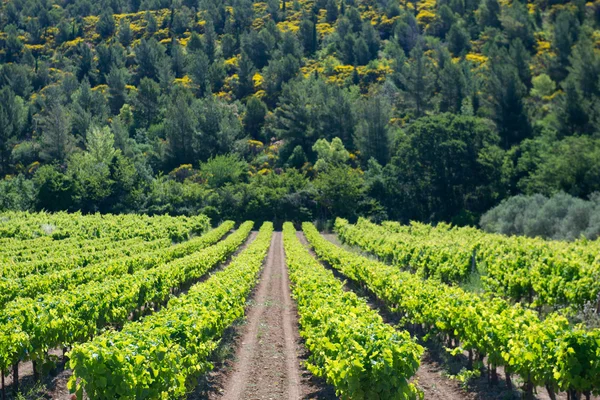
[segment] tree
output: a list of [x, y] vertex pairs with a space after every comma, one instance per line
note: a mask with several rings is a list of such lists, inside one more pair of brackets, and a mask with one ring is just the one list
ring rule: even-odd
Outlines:
[[325, 139], [320, 139], [315, 142], [313, 149], [317, 154], [317, 161], [314, 167], [315, 170], [321, 172], [325, 171], [331, 168], [340, 166], [346, 163], [349, 159], [349, 153], [345, 148], [340, 138], [335, 137], [330, 143]]
[[406, 54], [410, 53], [418, 42], [420, 37], [420, 30], [416, 19], [412, 13], [405, 13], [397, 23], [394, 29], [394, 35], [397, 42], [403, 49]]
[[526, 167], [529, 174], [519, 182], [519, 187], [527, 194], [539, 193], [549, 195], [562, 191], [574, 196], [585, 197], [596, 191], [600, 191], [600, 140], [587, 136], [570, 136], [558, 141], [545, 143], [537, 147], [537, 151], [533, 158], [538, 161], [534, 165]]
[[103, 38], [107, 38], [113, 35], [115, 31], [115, 26], [116, 26], [113, 10], [109, 8], [103, 11], [100, 16], [99, 20], [96, 26], [96, 32]]
[[154, 16], [150, 11], [146, 11], [145, 17], [144, 18], [146, 22], [146, 34], [148, 37], [152, 37], [156, 32], [158, 29], [158, 24], [155, 17]]
[[438, 74], [439, 95], [438, 97], [439, 101], [438, 106], [440, 112], [451, 112], [456, 114], [460, 113], [464, 102], [469, 97], [469, 92], [463, 67], [461, 64], [452, 62], [447, 62]]
[[120, 111], [126, 101], [126, 85], [128, 77], [128, 71], [124, 69], [113, 67], [110, 72], [107, 78], [108, 90], [109, 93], [108, 100], [111, 111], [113, 115], [117, 115]]
[[122, 18], [119, 22], [119, 31], [118, 35], [119, 37], [119, 41], [124, 47], [128, 47], [130, 45], [133, 38], [133, 34], [131, 30], [130, 24], [128, 20], [124, 18]]
[[503, 147], [506, 149], [526, 138], [532, 133], [523, 102], [523, 98], [527, 92], [526, 86], [522, 83], [516, 67], [505, 50], [492, 50], [490, 67], [491, 66], [490, 76], [486, 83], [485, 89], [487, 93], [488, 105], [492, 114], [492, 119], [496, 122], [502, 141]]
[[210, 65], [208, 57], [203, 51], [199, 50], [190, 54], [189, 72], [191, 76], [194, 83], [198, 86], [200, 95], [206, 93], [210, 80], [209, 71]]
[[10, 88], [6, 87], [0, 90], [0, 177], [8, 174], [9, 170], [12, 148], [16, 144], [23, 125], [25, 115], [25, 110], [21, 100], [16, 97], [13, 91]]
[[391, 144], [392, 143], [389, 125], [390, 116], [391, 112], [390, 107], [380, 96], [373, 96], [358, 103], [358, 109], [359, 121], [354, 138], [355, 146], [360, 152], [360, 156], [365, 166], [372, 157], [381, 165], [387, 164], [390, 156]]
[[315, 200], [321, 208], [324, 217], [336, 215], [345, 218], [355, 218], [358, 211], [358, 205], [363, 201], [365, 188], [363, 179], [359, 171], [353, 169], [348, 166], [340, 166], [327, 169], [327, 171], [319, 173], [314, 181], [314, 186], [316, 190]]
[[200, 159], [205, 160], [216, 155], [233, 152], [236, 141], [242, 138], [243, 134], [243, 128], [241, 123], [236, 105], [230, 105], [217, 98], [211, 97], [207, 97], [197, 101], [196, 108], [199, 117], [197, 135], [194, 145], [194, 150]]
[[95, 163], [100, 164], [110, 165], [113, 159], [116, 155], [118, 151], [114, 147], [115, 143], [114, 136], [109, 127], [107, 126], [101, 128], [97, 126], [92, 126], [86, 135], [86, 145], [87, 151]]
[[395, 154], [386, 172], [391, 187], [386, 202], [387, 206], [396, 213], [395, 218], [437, 221], [448, 220], [462, 212], [479, 213], [488, 209], [499, 195], [501, 178], [500, 169], [504, 155], [498, 146], [500, 139], [488, 122], [481, 119], [450, 114], [446, 113], [417, 120], [407, 130], [406, 135], [401, 138]]
[[41, 120], [42, 132], [42, 147], [41, 156], [43, 160], [50, 162], [55, 161], [64, 162], [73, 151], [75, 147], [75, 139], [71, 133], [71, 118], [63, 106], [57, 104], [47, 111], [47, 115]]
[[469, 32], [465, 29], [461, 23], [457, 22], [458, 23], [453, 24], [448, 33], [447, 38], [448, 48], [455, 56], [459, 56], [470, 47], [470, 37]]
[[220, 155], [211, 158], [205, 162], [200, 164], [200, 174], [206, 181], [211, 188], [219, 188], [227, 184], [235, 184], [243, 181], [246, 175], [247, 175], [248, 167], [247, 163], [234, 155], [229, 154], [227, 155]]
[[136, 126], [141, 127], [146, 129], [157, 119], [159, 111], [159, 99], [161, 94], [159, 85], [154, 81], [148, 78], [143, 78], [140, 82], [135, 96], [133, 113]]
[[94, 54], [91, 46], [86, 43], [80, 43], [77, 48], [79, 57], [77, 69], [77, 77], [81, 82], [86, 76], [90, 82], [94, 81], [95, 76], [94, 71], [96, 66], [94, 58]]
[[180, 87], [176, 87], [171, 97], [167, 110], [164, 126], [166, 138], [168, 142], [168, 160], [171, 167], [177, 166], [183, 164], [194, 164], [197, 160], [194, 143], [195, 143], [197, 133], [198, 115], [193, 105], [193, 97], [189, 91]]
[[316, 26], [307, 16], [303, 16], [300, 24], [299, 33], [301, 42], [305, 52], [307, 55], [311, 55], [316, 52], [318, 43], [317, 44]]
[[216, 36], [212, 20], [209, 19], [204, 26], [203, 49], [211, 63], [215, 61], [216, 43]]
[[338, 19], [339, 11], [335, 0], [327, 0], [326, 7], [326, 18], [327, 22], [332, 23], [334, 22]]
[[422, 43], [418, 43], [410, 53], [410, 60], [404, 72], [403, 82], [409, 97], [415, 108], [416, 116], [422, 116], [429, 105], [433, 92], [432, 68], [430, 59], [425, 55]]
[[171, 43], [170, 53], [171, 57], [171, 69], [176, 79], [177, 78], [182, 78], [185, 74], [187, 66], [187, 59], [184, 54], [182, 47], [177, 40], [173, 40]]
[[164, 54], [164, 47], [157, 42], [154, 38], [148, 39], [150, 40], [142, 39], [139, 44], [135, 49], [135, 57], [138, 67], [137, 73], [138, 79], [146, 77], [154, 80], [158, 80], [158, 73], [159, 63]]
[[485, 0], [480, 3], [480, 6], [478, 12], [478, 22], [481, 28], [483, 29], [487, 27], [498, 28], [500, 27], [500, 5], [498, 0]]
[[264, 124], [266, 115], [268, 110], [266, 104], [256, 97], [252, 95], [246, 103], [246, 112], [244, 116], [243, 123], [245, 131], [248, 135], [254, 139], [262, 139], [261, 131]]
[[579, 35], [579, 22], [575, 16], [568, 10], [563, 10], [557, 15], [555, 23], [552, 38], [552, 46], [557, 55], [556, 60], [556, 64], [553, 69], [556, 80], [561, 80], [565, 78], [567, 73], [566, 69], [569, 65], [569, 59], [571, 55], [571, 49], [576, 42]]
[[247, 53], [244, 51], [242, 51], [241, 56], [239, 63], [238, 70], [238, 80], [236, 94], [239, 100], [252, 93], [254, 87], [253, 78], [255, 71], [255, 67]]

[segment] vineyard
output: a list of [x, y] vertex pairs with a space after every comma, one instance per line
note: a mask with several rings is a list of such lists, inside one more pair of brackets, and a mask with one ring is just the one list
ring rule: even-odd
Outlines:
[[280, 233], [269, 223], [223, 221], [213, 227], [208, 217], [6, 213], [0, 215], [0, 345], [1, 399], [333, 399], [586, 399], [599, 398], [600, 386], [600, 241], [564, 242], [489, 234], [473, 228], [388, 222], [377, 225], [361, 218], [355, 223], [337, 218], [334, 235], [321, 234], [312, 223], [284, 223]]

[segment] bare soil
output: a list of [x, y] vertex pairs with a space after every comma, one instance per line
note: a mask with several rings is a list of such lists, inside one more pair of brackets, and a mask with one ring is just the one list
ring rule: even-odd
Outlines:
[[206, 395], [210, 399], [244, 400], [273, 399], [328, 399], [335, 398], [332, 389], [315, 379], [304, 369], [302, 360], [306, 357], [298, 332], [297, 315], [291, 297], [281, 232], [275, 232], [259, 284], [255, 290], [246, 313], [246, 323], [238, 327], [239, 334], [234, 338], [235, 356], [216, 369], [211, 380], [212, 390]]

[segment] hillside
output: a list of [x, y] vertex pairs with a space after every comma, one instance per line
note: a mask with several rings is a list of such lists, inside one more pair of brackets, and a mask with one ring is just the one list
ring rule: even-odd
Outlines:
[[366, 215], [377, 219], [451, 221], [460, 224], [476, 223], [480, 215], [505, 199], [518, 194], [552, 195], [561, 191], [583, 199], [600, 190], [600, 136], [598, 132], [600, 84], [600, 3], [547, 1], [447, 0], [432, 1], [308, 0], [253, 2], [246, 0], [94, 0], [3, 0], [0, 13], [0, 176], [0, 209], [202, 214], [218, 219], [299, 220]]

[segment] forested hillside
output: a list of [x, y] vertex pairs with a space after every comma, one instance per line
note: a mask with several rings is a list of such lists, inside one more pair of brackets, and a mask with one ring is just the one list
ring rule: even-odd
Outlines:
[[564, 192], [583, 199], [600, 190], [600, 2], [538, 0], [527, 3], [505, 0], [271, 0], [264, 2], [242, 0], [4, 0], [0, 7], [0, 210], [11, 209], [194, 214], [201, 212], [215, 218], [270, 220], [370, 216], [378, 219], [473, 222], [483, 213], [510, 196]]

